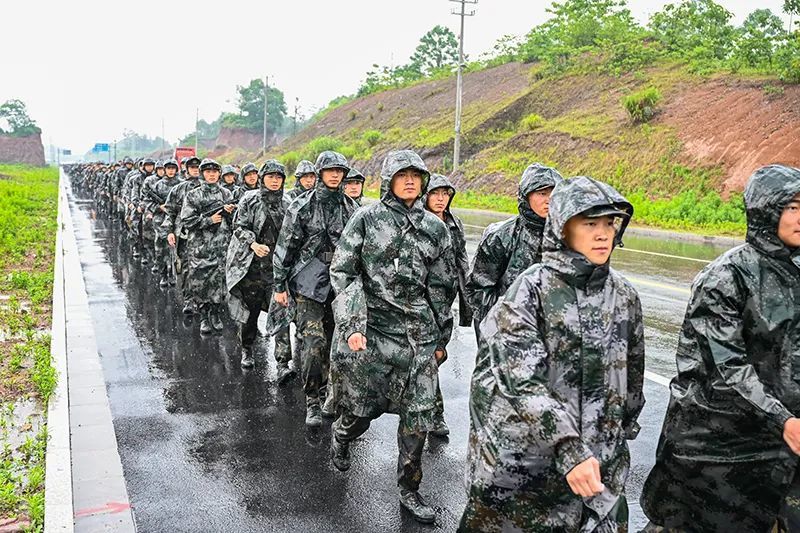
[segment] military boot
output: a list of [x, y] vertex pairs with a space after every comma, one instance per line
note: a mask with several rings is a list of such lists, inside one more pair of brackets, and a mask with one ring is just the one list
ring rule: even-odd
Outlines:
[[211, 324], [210, 313], [208, 309], [201, 309], [201, 313], [200, 332], [202, 334], [209, 334], [213, 332], [213, 328]]
[[186, 315], [190, 315], [195, 314], [196, 309], [195, 308], [194, 303], [190, 300], [186, 300], [182, 312]]
[[434, 421], [433, 427], [428, 433], [434, 437], [445, 438], [449, 436], [450, 431], [442, 415], [437, 415]]
[[322, 425], [322, 418], [320, 406], [318, 401], [308, 402], [305, 424], [310, 427], [316, 427]]
[[162, 288], [164, 288], [168, 287], [170, 283], [167, 277], [166, 276], [162, 276], [159, 282], [159, 286]]
[[338, 470], [343, 472], [349, 470], [351, 464], [350, 457], [349, 442], [340, 442], [336, 437], [334, 432], [332, 432], [332, 441], [331, 445], [332, 453], [332, 461], [334, 465]]
[[242, 358], [240, 363], [242, 368], [252, 368], [255, 364], [255, 362], [252, 353], [252, 347], [248, 346], [242, 346]]
[[419, 522], [427, 524], [435, 523], [435, 511], [432, 506], [427, 505], [417, 491], [401, 489], [399, 501], [401, 506], [409, 512], [413, 518]]
[[296, 374], [295, 370], [289, 367], [288, 363], [279, 363], [277, 369], [277, 380], [280, 385], [282, 385], [294, 378]]
[[335, 417], [335, 410], [333, 396], [332, 392], [328, 392], [324, 403], [322, 407], [321, 412], [322, 416], [329, 419]]
[[210, 319], [212, 327], [217, 331], [221, 331], [223, 329], [224, 325], [221, 315], [221, 312], [217, 305], [210, 312]]
[[159, 268], [158, 264], [154, 262], [153, 266], [151, 268], [151, 273], [155, 274], [159, 272]]

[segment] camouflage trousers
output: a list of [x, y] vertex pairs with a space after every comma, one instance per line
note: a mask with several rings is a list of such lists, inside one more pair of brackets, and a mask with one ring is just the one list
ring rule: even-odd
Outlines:
[[296, 305], [295, 321], [298, 332], [298, 336], [302, 338], [302, 349], [301, 353], [303, 388], [309, 404], [324, 400], [330, 368], [330, 354], [334, 328], [334, 322], [331, 304], [333, 299], [332, 293], [327, 302], [321, 303], [299, 295], [295, 295]]
[[179, 282], [184, 304], [188, 304], [194, 302], [193, 293], [190, 284], [186, 281], [190, 276], [189, 270], [188, 249], [188, 245], [187, 240], [178, 237], [176, 244], [176, 256], [181, 265]]
[[[258, 333], [258, 321], [261, 311], [267, 306], [272, 294], [272, 286], [258, 279], [252, 279], [249, 272], [236, 286], [240, 291], [243, 301], [249, 312], [248, 319], [245, 323], [240, 323], [239, 337], [244, 348], [250, 348], [254, 343]], [[287, 326], [279, 331], [274, 337], [275, 344], [274, 349], [275, 360], [282, 365], [288, 365], [292, 358], [289, 327]]]
[[171, 255], [171, 249], [167, 240], [167, 234], [159, 225], [154, 223], [154, 236], [153, 240], [154, 260], [163, 279], [170, 279], [173, 275], [173, 269]]
[[[593, 512], [585, 506], [575, 516], [563, 506], [564, 500], [575, 500], [576, 496], [565, 494], [561, 501], [553, 500], [551, 506], [547, 505], [542, 495], [533, 491], [520, 490], [513, 494], [514, 490], [502, 487], [489, 487], [485, 488], [473, 485], [469, 490], [467, 503], [456, 533], [503, 533], [510, 531], [525, 533], [562, 533], [583, 531], [587, 521]], [[628, 533], [628, 506], [624, 493], [609, 514], [592, 529], [592, 533]]]
[[[397, 439], [398, 443], [397, 483], [400, 488], [413, 491], [418, 491], [423, 476], [422, 465], [422, 455], [427, 433], [410, 431], [406, 429], [408, 425], [401, 419], [398, 425]], [[350, 443], [365, 433], [370, 427], [371, 419], [344, 413], [334, 422], [332, 429], [337, 440], [343, 443]]]
[[793, 481], [783, 501], [781, 508], [777, 527], [775, 531], [792, 533], [800, 531], [800, 469], [795, 474]]

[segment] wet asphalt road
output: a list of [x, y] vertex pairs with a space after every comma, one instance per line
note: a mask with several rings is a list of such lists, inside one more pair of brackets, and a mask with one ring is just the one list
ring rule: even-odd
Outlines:
[[[379, 532], [455, 531], [465, 500], [463, 483], [468, 425], [468, 385], [477, 348], [471, 328], [457, 328], [449, 347], [449, 361], [439, 370], [451, 435], [449, 441], [431, 440], [426, 445], [421, 493], [439, 510], [435, 526], [421, 526], [400, 511], [395, 480], [397, 416], [383, 415], [353, 448], [353, 466], [347, 474], [336, 471], [329, 461], [330, 425], [311, 431], [304, 426], [304, 398], [297, 380], [285, 387], [277, 387], [270, 341], [260, 338], [256, 350], [257, 368], [245, 372], [239, 367], [240, 352], [232, 323], [222, 336], [200, 337], [197, 321], [183, 319], [172, 289], [161, 291], [147, 268], [132, 263], [117, 225], [92, 216], [92, 203], [69, 195], [88, 296], [109, 395], [121, 459], [139, 531], [211, 532], [224, 531]], [[615, 253], [614, 263], [639, 289], [645, 311], [648, 370], [669, 379], [674, 373], [674, 350], [691, 280], [704, 264], [622, 250]], [[645, 384], [647, 404], [640, 420], [643, 429], [638, 439], [631, 443], [632, 467], [627, 490], [631, 509], [631, 532], [647, 523], [638, 506], [639, 490], [650, 468], [667, 400], [667, 388], [649, 379]], [[626, 243], [631, 249], [710, 259], [722, 251], [708, 247], [630, 238]], [[471, 228], [470, 254], [474, 249], [481, 230]]]

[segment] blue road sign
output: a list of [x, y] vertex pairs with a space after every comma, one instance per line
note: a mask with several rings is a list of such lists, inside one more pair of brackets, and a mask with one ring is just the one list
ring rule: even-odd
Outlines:
[[96, 143], [93, 149], [93, 152], [108, 152], [109, 150], [109, 144], [107, 143]]

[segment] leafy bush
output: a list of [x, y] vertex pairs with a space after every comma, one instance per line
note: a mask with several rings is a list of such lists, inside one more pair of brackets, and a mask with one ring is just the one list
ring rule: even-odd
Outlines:
[[293, 174], [299, 162], [302, 158], [301, 154], [296, 151], [292, 151], [285, 153], [277, 159], [286, 166], [287, 172]]
[[343, 144], [340, 140], [326, 136], [318, 137], [309, 142], [306, 148], [307, 159], [314, 160], [318, 154], [324, 151], [334, 151], [341, 152]]
[[624, 97], [622, 103], [634, 122], [640, 123], [649, 121], [655, 114], [656, 110], [655, 106], [662, 98], [658, 89], [654, 87], [650, 87], [641, 91], [636, 92]]
[[544, 120], [540, 115], [534, 113], [528, 115], [522, 119], [521, 124], [523, 129], [531, 131], [542, 127]]
[[723, 200], [718, 193], [711, 191], [702, 196], [694, 191], [686, 191], [668, 199], [650, 199], [642, 190], [626, 196], [634, 207], [634, 220], [639, 223], [673, 229], [701, 229], [722, 233], [743, 234], [746, 229], [746, 214], [742, 194], [732, 194], [728, 201]]
[[380, 131], [376, 130], [366, 130], [362, 135], [363, 141], [367, 143], [371, 147], [373, 147], [379, 143], [382, 139], [383, 135]]

